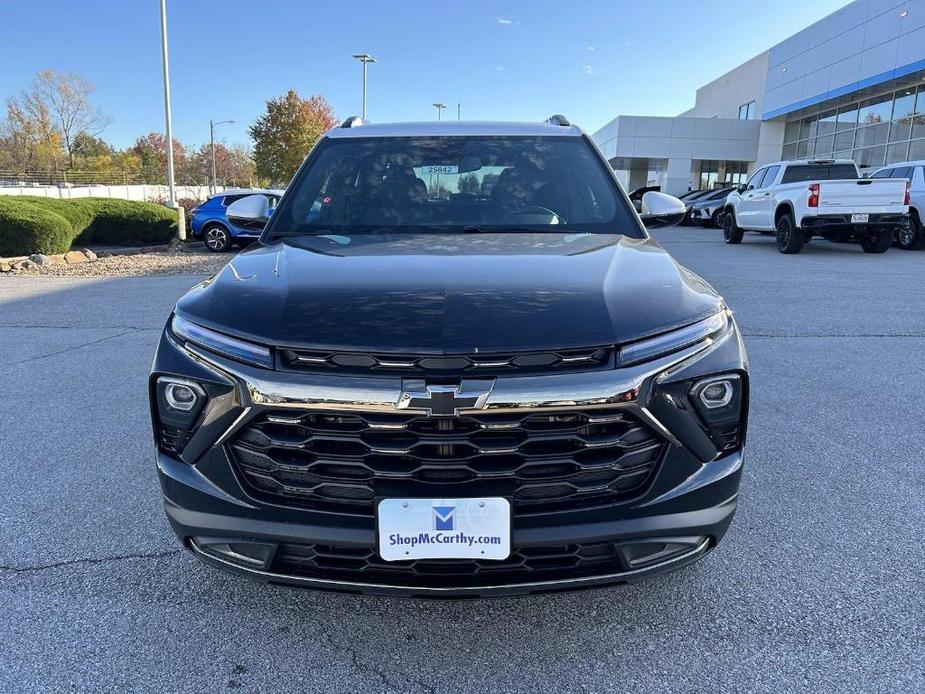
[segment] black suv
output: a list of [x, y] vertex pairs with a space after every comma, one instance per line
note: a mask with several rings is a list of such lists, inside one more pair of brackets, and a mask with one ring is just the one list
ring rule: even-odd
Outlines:
[[179, 300], [159, 343], [149, 383], [159, 473], [167, 515], [183, 544], [209, 564], [267, 581], [343, 591], [454, 597], [530, 593], [634, 581], [689, 564], [705, 555], [724, 535], [735, 511], [743, 461], [749, 385], [746, 356], [737, 326], [724, 302], [704, 280], [675, 262], [645, 231], [679, 221], [684, 204], [659, 192], [647, 192], [637, 215], [600, 152], [585, 133], [558, 115], [541, 124], [435, 123], [367, 125], [353, 118], [321, 137], [273, 211], [261, 195], [241, 199], [227, 211], [236, 226], [264, 229], [260, 241]]

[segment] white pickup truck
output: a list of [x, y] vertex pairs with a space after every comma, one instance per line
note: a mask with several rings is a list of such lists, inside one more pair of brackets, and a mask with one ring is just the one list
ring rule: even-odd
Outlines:
[[741, 244], [744, 230], [776, 234], [778, 251], [787, 254], [798, 253], [813, 236], [833, 241], [859, 241], [864, 251], [870, 253], [882, 253], [888, 250], [897, 230], [908, 223], [909, 182], [903, 179], [862, 179], [855, 163], [850, 160], [798, 160], [777, 162], [763, 166], [749, 180], [747, 184], [733, 191], [726, 200], [724, 224], [724, 241], [730, 244]]

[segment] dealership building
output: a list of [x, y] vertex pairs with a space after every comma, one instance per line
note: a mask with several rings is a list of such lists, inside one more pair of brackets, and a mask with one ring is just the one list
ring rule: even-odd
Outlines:
[[925, 0], [857, 0], [698, 89], [694, 107], [676, 117], [619, 116], [592, 135], [629, 189], [659, 184], [665, 192], [677, 194], [693, 188], [709, 188], [742, 183], [761, 165], [774, 160], [800, 158], [852, 158], [865, 172], [882, 165], [912, 159], [925, 159]]

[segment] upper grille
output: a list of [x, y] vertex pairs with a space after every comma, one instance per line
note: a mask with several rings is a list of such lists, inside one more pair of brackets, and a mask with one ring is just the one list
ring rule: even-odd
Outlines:
[[393, 375], [491, 375], [540, 373], [608, 368], [613, 366], [614, 351], [612, 347], [587, 348], [532, 352], [441, 355], [340, 352], [282, 349], [280, 353], [283, 367], [300, 370], [311, 370], [327, 372], [364, 373], [379, 373]]
[[504, 496], [512, 499], [514, 515], [599, 505], [637, 495], [649, 480], [659, 460], [665, 441], [633, 416], [617, 408], [540, 413], [504, 414], [482, 413], [457, 417], [432, 417], [400, 413], [359, 413], [276, 411], [259, 415], [232, 439], [230, 447], [240, 478], [250, 493], [273, 502], [372, 516], [375, 499], [383, 497], [441, 497]]

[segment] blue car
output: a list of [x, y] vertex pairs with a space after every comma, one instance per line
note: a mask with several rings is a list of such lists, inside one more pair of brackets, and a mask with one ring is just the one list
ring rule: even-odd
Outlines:
[[221, 252], [230, 249], [233, 244], [248, 244], [259, 236], [260, 230], [239, 228], [230, 224], [226, 216], [226, 208], [233, 202], [249, 195], [262, 194], [268, 198], [271, 209], [275, 208], [284, 191], [276, 189], [235, 189], [216, 194], [208, 198], [205, 202], [191, 210], [191, 219], [190, 224], [193, 236], [203, 240], [208, 249], [215, 252]]

